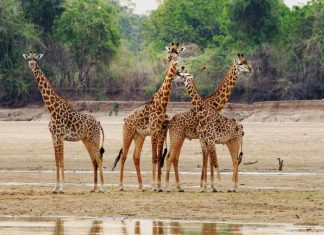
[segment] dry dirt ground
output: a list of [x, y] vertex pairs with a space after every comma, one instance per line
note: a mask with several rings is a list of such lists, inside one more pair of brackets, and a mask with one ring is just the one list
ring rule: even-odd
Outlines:
[[[143, 181], [148, 191], [139, 193], [134, 186], [137, 182], [134, 172], [131, 148], [126, 161], [125, 192], [119, 192], [117, 188], [119, 173], [119, 164], [115, 172], [111, 172], [112, 164], [121, 146], [121, 133], [123, 116], [116, 116], [96, 115], [103, 125], [106, 137], [104, 157], [106, 192], [102, 194], [87, 192], [91, 189], [92, 179], [92, 165], [85, 149], [81, 142], [73, 143], [65, 141], [65, 158], [66, 180], [65, 194], [55, 195], [51, 193], [55, 177], [54, 171], [55, 167], [53, 148], [46, 118], [29, 122], [0, 122], [0, 215], [51, 216], [110, 216], [207, 220], [249, 222], [283, 222], [301, 224], [324, 224], [324, 122], [268, 122], [242, 121], [245, 131], [243, 160], [240, 166], [239, 189], [238, 193], [227, 193], [226, 189], [231, 186], [231, 172], [232, 166], [229, 154], [225, 146], [217, 145], [217, 151], [222, 173], [220, 182], [216, 181], [219, 189], [223, 191], [219, 193], [199, 193], [200, 174], [202, 161], [199, 140], [186, 141], [182, 150], [180, 160], [181, 181], [185, 189], [185, 193], [178, 193], [174, 186], [174, 174], [171, 175], [172, 193], [155, 193], [148, 189], [151, 182], [151, 167], [150, 138], [146, 139], [141, 159], [141, 169], [143, 173]], [[278, 157], [284, 160], [283, 174], [278, 174]], [[249, 165], [243, 164], [256, 161], [257, 163]], [[164, 185], [164, 172], [161, 179]]]

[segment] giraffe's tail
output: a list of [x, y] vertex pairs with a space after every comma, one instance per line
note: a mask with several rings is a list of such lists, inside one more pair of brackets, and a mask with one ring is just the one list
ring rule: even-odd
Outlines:
[[105, 151], [104, 147], [103, 149], [104, 143], [104, 131], [99, 121], [99, 125], [102, 133], [102, 146], [101, 144], [100, 152], [101, 158], [103, 158], [103, 154]]
[[167, 121], [164, 126], [165, 127], [163, 127], [166, 132], [164, 141], [165, 145], [165, 147], [161, 158], [160, 161], [161, 168], [163, 168], [165, 160], [165, 158], [168, 152], [167, 143], [168, 127], [169, 121]]
[[162, 157], [160, 162], [161, 168], [163, 168], [165, 160], [166, 154], [167, 156], [168, 151], [167, 147], [166, 147], [163, 152]]
[[238, 165], [240, 165], [241, 162], [243, 157], [243, 149], [242, 151], [243, 145], [243, 138], [242, 136], [241, 145], [241, 152], [239, 154], [238, 159], [237, 157], [238, 161]]
[[117, 157], [115, 160], [114, 165], [112, 169], [112, 172], [114, 170], [117, 165], [117, 164], [119, 161], [121, 157], [123, 149], [121, 148]]

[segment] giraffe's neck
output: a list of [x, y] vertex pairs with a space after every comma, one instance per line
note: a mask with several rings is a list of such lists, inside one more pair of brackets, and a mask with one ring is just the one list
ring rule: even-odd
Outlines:
[[199, 113], [204, 109], [205, 105], [203, 98], [200, 96], [198, 92], [193, 79], [190, 79], [186, 85], [187, 91], [191, 102], [194, 110], [197, 113]]
[[158, 105], [157, 102], [159, 103], [160, 107], [164, 110], [166, 110], [167, 105], [169, 101], [170, 94], [172, 82], [174, 76], [176, 72], [177, 64], [176, 62], [173, 62], [169, 68], [165, 77], [162, 84], [159, 89], [156, 93], [159, 98], [157, 99], [156, 100], [156, 105]]
[[221, 111], [223, 107], [224, 107], [228, 100], [237, 81], [237, 80], [239, 73], [237, 66], [233, 65], [232, 65], [226, 75], [222, 82], [221, 82], [213, 93], [205, 99], [205, 101], [208, 105], [212, 107], [218, 111]]
[[50, 83], [42, 71], [39, 67], [38, 64], [34, 64], [36, 65], [30, 67], [33, 73], [38, 85], [40, 91], [44, 102], [46, 107], [52, 115], [55, 112], [59, 105], [57, 104], [62, 103], [59, 101], [62, 101], [67, 102], [62, 99], [62, 98], [58, 96]]

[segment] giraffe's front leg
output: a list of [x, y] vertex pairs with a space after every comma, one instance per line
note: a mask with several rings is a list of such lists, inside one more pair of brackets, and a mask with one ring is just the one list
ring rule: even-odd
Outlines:
[[207, 169], [208, 155], [208, 151], [206, 147], [207, 146], [203, 146], [202, 148], [203, 158], [203, 162], [202, 171], [201, 175], [200, 192], [206, 192], [207, 188]]
[[[53, 190], [53, 193], [57, 194], [58, 193], [64, 193], [64, 164], [63, 145], [63, 138], [62, 138], [52, 135], [52, 139], [53, 141], [55, 154], [56, 170], [56, 182], [55, 186]], [[62, 184], [60, 187], [60, 170], [61, 168], [62, 180]]]
[[60, 165], [61, 170], [61, 174], [62, 178], [61, 185], [59, 191], [59, 193], [64, 194], [64, 185], [65, 181], [64, 170], [64, 163], [62, 158], [62, 161]]

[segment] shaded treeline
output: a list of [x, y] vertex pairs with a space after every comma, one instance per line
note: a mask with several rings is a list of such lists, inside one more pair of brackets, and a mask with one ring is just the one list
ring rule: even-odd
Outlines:
[[[83, 99], [145, 100], [155, 91], [161, 82], [167, 68], [165, 47], [174, 39], [187, 47], [181, 61], [196, 78], [197, 87], [203, 96], [209, 95], [228, 70], [236, 54], [241, 53], [253, 63], [254, 73], [252, 77], [241, 77], [230, 100], [238, 102], [249, 102], [267, 100], [294, 99], [324, 99], [324, 55], [323, 51], [324, 35], [324, 0], [312, 0], [307, 5], [290, 9], [280, 0], [215, 0], [211, 1], [197, 0], [161, 0], [159, 8], [147, 16], [140, 16], [132, 13], [133, 4], [130, 0], [126, 6], [122, 6], [115, 0], [0, 0], [0, 105], [11, 106], [23, 105], [41, 100], [35, 81], [22, 54], [31, 50], [46, 54], [40, 62], [41, 67], [59, 93], [67, 98], [76, 100]], [[175, 87], [172, 93], [172, 100], [187, 100], [185, 89]], [[208, 67], [204, 72], [199, 71], [202, 66]]]

